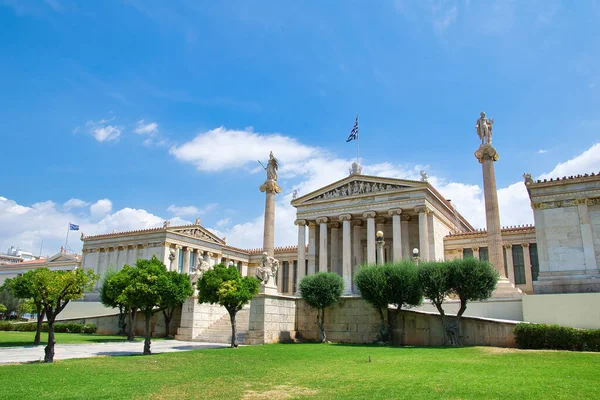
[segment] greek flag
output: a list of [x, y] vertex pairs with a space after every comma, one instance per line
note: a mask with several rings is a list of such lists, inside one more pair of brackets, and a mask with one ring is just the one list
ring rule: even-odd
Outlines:
[[78, 231], [79, 229], [79, 225], [74, 225], [76, 224], [69, 223], [69, 230], [71, 230]]
[[347, 142], [358, 139], [359, 128], [359, 124], [358, 115], [357, 116], [354, 125], [348, 138], [346, 141]]

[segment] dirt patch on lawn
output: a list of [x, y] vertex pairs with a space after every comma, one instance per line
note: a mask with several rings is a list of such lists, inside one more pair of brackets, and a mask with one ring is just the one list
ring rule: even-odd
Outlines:
[[504, 354], [522, 352], [522, 350], [521, 349], [511, 348], [491, 347], [487, 346], [483, 346], [478, 348], [478, 349], [484, 353], [489, 354]]
[[294, 397], [307, 397], [316, 395], [319, 391], [309, 389], [304, 387], [300, 387], [288, 385], [279, 385], [264, 391], [247, 390], [241, 399], [248, 400], [285, 400]]

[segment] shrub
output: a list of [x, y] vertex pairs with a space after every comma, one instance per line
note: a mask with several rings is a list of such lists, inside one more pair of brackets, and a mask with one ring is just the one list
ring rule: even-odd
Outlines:
[[589, 351], [600, 352], [600, 329], [580, 329], [556, 325], [541, 324], [519, 323], [514, 330], [515, 337], [518, 347], [524, 349], [548, 349], [559, 350], [582, 351]]
[[[96, 324], [64, 323], [58, 323], [54, 325], [55, 328], [55, 332], [64, 333], [84, 333], [91, 334], [96, 333]], [[36, 332], [36, 323], [16, 323], [6, 322], [0, 322], [0, 331]], [[42, 332], [48, 332], [48, 323], [42, 323]]]
[[321, 341], [324, 342], [327, 340], [325, 330], [324, 316], [326, 308], [338, 303], [344, 288], [344, 283], [342, 277], [335, 273], [325, 272], [319, 272], [313, 275], [306, 276], [300, 281], [299, 290], [302, 298], [312, 307], [317, 309], [317, 323], [319, 327], [321, 336]]

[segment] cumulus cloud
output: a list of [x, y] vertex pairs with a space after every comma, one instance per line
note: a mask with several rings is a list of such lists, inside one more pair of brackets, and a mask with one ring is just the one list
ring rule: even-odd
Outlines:
[[[87, 132], [93, 136], [100, 143], [104, 142], [108, 142], [118, 140], [121, 134], [122, 128], [118, 126], [110, 124], [109, 123], [115, 119], [113, 118], [111, 119], [104, 119], [96, 121], [90, 120], [86, 122], [86, 128]], [[73, 131], [74, 134], [78, 133], [81, 129], [77, 126]]]
[[552, 171], [540, 175], [537, 179], [547, 179], [594, 172], [596, 173], [600, 171], [600, 143], [596, 143], [586, 151], [567, 161], [559, 163]]
[[90, 206], [90, 213], [92, 218], [99, 218], [111, 212], [112, 208], [112, 202], [108, 199], [101, 199], [96, 202]]
[[197, 216], [206, 214], [216, 209], [218, 205], [217, 203], [210, 203], [201, 208], [194, 206], [182, 206], [170, 205], [166, 210], [174, 215], [179, 216], [190, 216], [192, 215]]
[[63, 208], [66, 210], [70, 210], [74, 208], [79, 208], [86, 207], [90, 204], [89, 203], [80, 199], [74, 198], [72, 198], [63, 204]]
[[219, 220], [216, 224], [218, 227], [222, 228], [230, 224], [232, 220], [232, 219], [228, 217], [229, 218], [223, 218]]
[[[231, 130], [220, 127], [209, 131], [200, 133], [192, 140], [178, 146], [172, 146], [169, 152], [180, 161], [192, 164], [200, 171], [220, 171], [232, 168], [239, 168], [252, 165], [253, 171], [261, 171], [256, 167], [256, 160], [265, 160], [269, 154], [264, 154], [269, 150], [286, 163], [294, 163], [306, 159], [319, 153], [318, 149], [301, 144], [296, 139], [276, 133], [272, 134], [263, 134], [254, 132], [250, 129], [244, 130]], [[282, 165], [282, 173], [285, 173], [285, 165]], [[227, 149], [224, 151], [214, 151], [214, 149]]]

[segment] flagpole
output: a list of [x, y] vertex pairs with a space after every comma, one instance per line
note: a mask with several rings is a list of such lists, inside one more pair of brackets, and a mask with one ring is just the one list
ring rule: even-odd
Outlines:
[[[357, 135], [357, 159], [356, 161], [358, 165], [359, 163], [359, 144], [360, 134], [358, 130]], [[357, 116], [357, 124], [358, 122], [358, 114]]]
[[70, 222], [69, 220], [67, 231], [65, 245], [65, 250], [66, 248], [68, 243], [68, 239], [70, 228]]

